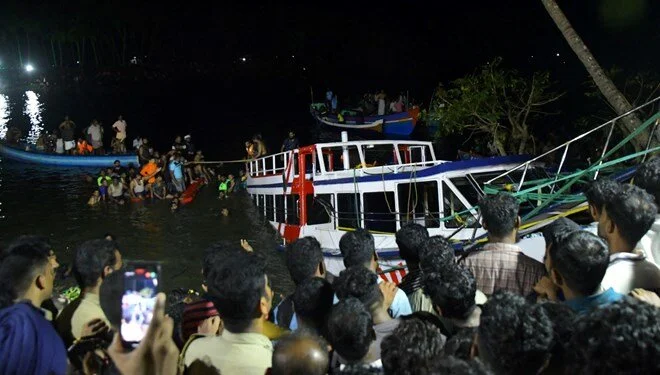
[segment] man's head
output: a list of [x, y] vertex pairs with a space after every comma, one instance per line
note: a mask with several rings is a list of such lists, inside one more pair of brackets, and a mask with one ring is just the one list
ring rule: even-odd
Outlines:
[[115, 242], [102, 239], [97, 239], [84, 242], [76, 251], [73, 264], [73, 273], [76, 280], [81, 289], [92, 288], [99, 286], [106, 277], [111, 273], [118, 270], [122, 267], [122, 257]]
[[422, 269], [429, 272], [433, 272], [444, 269], [447, 266], [455, 263], [454, 249], [447, 239], [439, 235], [430, 237], [423, 244], [419, 255]]
[[113, 173], [113, 169], [111, 168], [107, 168], [105, 172], [106, 172], [105, 175], [111, 175]]
[[296, 375], [300, 374], [313, 375], [324, 375], [328, 373], [328, 366], [329, 360], [328, 356], [327, 345], [324, 340], [314, 335], [297, 332], [286, 336], [278, 341], [274, 348], [272, 362], [271, 375]]
[[428, 230], [424, 226], [414, 223], [409, 223], [401, 228], [396, 234], [396, 242], [402, 259], [406, 261], [408, 264], [413, 263], [419, 263], [419, 254], [424, 243], [429, 237]]
[[106, 171], [105, 169], [101, 169], [100, 174], [101, 177], [105, 177], [106, 175]]
[[202, 290], [207, 291], [206, 281], [212, 269], [216, 267], [216, 263], [223, 263], [226, 258], [233, 257], [234, 254], [244, 252], [244, 251], [236, 241], [222, 240], [213, 244], [204, 250], [202, 261]]
[[255, 323], [263, 323], [267, 318], [272, 306], [273, 294], [268, 277], [265, 272], [265, 262], [255, 254], [242, 251], [225, 258], [222, 262], [213, 262], [207, 277], [208, 297], [220, 312], [226, 329], [233, 333], [244, 333]]
[[295, 138], [295, 132], [291, 131], [290, 130], [288, 135], [289, 137], [290, 138], [292, 139]]
[[182, 140], [181, 136], [177, 135], [175, 138], [175, 143], [180, 143]]
[[496, 292], [483, 307], [477, 337], [477, 349], [479, 358], [497, 373], [537, 373], [546, 365], [553, 342], [553, 330], [552, 323], [541, 306], [529, 304], [523, 297], [507, 292]]
[[628, 252], [632, 251], [638, 242], [646, 233], [654, 222], [657, 211], [657, 207], [653, 201], [653, 197], [645, 191], [638, 187], [627, 184], [622, 184], [616, 193], [611, 196], [607, 197], [604, 207], [599, 219], [598, 230], [599, 235], [607, 240], [609, 246], [611, 251], [624, 251]]
[[507, 193], [500, 192], [495, 195], [487, 195], [480, 201], [479, 206], [482, 215], [483, 225], [488, 232], [489, 236], [500, 239], [510, 236], [516, 232], [520, 224], [520, 219], [518, 215], [519, 209], [519, 204], [515, 197]]
[[554, 246], [563, 238], [569, 234], [573, 232], [581, 230], [580, 226], [573, 221], [565, 217], [561, 217], [541, 229], [545, 240], [546, 248], [546, 256], [547, 256], [549, 249]]
[[148, 140], [145, 136], [145, 138], [142, 138], [141, 143], [142, 141], [142, 145], [146, 145], [148, 144]]
[[119, 167], [121, 164], [120, 160], [115, 160], [113, 164], [114, 164], [115, 167]]
[[107, 179], [103, 179], [101, 182], [102, 186], [107, 187], [108, 185], [108, 181]]
[[118, 186], [120, 183], [120, 178], [115, 176], [115, 177], [112, 178], [112, 183], [114, 186]]
[[649, 304], [627, 297], [622, 300], [595, 310], [591, 313], [582, 317], [578, 320], [569, 345], [570, 349], [567, 354], [567, 373], [578, 374], [603, 374], [607, 373], [628, 374], [647, 374], [660, 373], [660, 310]]
[[327, 327], [328, 335], [328, 339], [334, 350], [349, 363], [355, 363], [359, 362], [367, 355], [371, 344], [376, 338], [371, 315], [365, 306], [358, 300], [354, 298], [347, 298], [334, 305], [328, 317]]
[[609, 264], [609, 255], [608, 248], [604, 241], [590, 232], [578, 230], [567, 235], [558, 243], [550, 247], [549, 254], [545, 260], [546, 268], [552, 281], [566, 293], [568, 289], [579, 296], [589, 296], [595, 293], [598, 289]]
[[567, 304], [559, 302], [546, 302], [539, 304], [552, 322], [553, 330], [554, 344], [552, 345], [551, 358], [546, 373], [553, 374], [559, 374], [564, 372], [566, 354], [574, 349], [569, 346], [569, 342], [574, 332], [575, 326], [576, 313]]
[[430, 297], [436, 310], [439, 315], [447, 318], [461, 320], [466, 319], [473, 310], [475, 306], [476, 283], [473, 275], [468, 269], [460, 265], [453, 264], [438, 272], [425, 272], [422, 279], [424, 292]]
[[286, 264], [292, 279], [296, 285], [306, 279], [315, 276], [323, 277], [325, 274], [325, 269], [323, 261], [323, 255], [320, 243], [313, 237], [309, 236], [298, 239], [287, 246], [286, 251]]
[[601, 179], [592, 182], [584, 193], [588, 203], [591, 216], [594, 221], [598, 221], [606, 201], [610, 197], [620, 188], [620, 184], [618, 182], [608, 179]]
[[340, 238], [339, 246], [343, 259], [346, 269], [355, 265], [361, 265], [373, 270], [377, 268], [375, 246], [373, 235], [366, 230], [361, 228], [359, 228], [354, 231], [347, 232]]
[[324, 331], [325, 320], [333, 305], [334, 293], [332, 286], [327, 280], [319, 277], [312, 277], [305, 280], [297, 285], [292, 297], [295, 312], [300, 323], [304, 326], [315, 331], [315, 333], [321, 335]]
[[65, 115], [65, 116], [64, 120], [66, 121], [70, 121], [68, 120], [70, 119], [68, 115]]
[[192, 137], [191, 139], [191, 135], [185, 135], [184, 138], [184, 140], [188, 142], [191, 141]]
[[435, 362], [441, 357], [446, 338], [437, 327], [430, 323], [419, 319], [404, 319], [392, 333], [392, 334], [384, 338], [381, 344], [381, 357], [385, 374], [395, 374], [399, 373], [412, 374], [431, 373], [427, 371], [433, 367]]
[[123, 116], [121, 115], [119, 115], [118, 118], [119, 121], [122, 121], [123, 120]]
[[40, 304], [51, 296], [55, 277], [55, 270], [59, 265], [52, 249], [46, 239], [36, 236], [21, 236], [16, 239], [5, 249], [0, 254], [0, 282], [3, 286], [0, 290], [0, 309], [11, 305], [19, 300], [27, 299], [39, 308]]
[[149, 163], [154, 164], [156, 163], [156, 159], [152, 157], [152, 158], [149, 159]]
[[656, 156], [643, 164], [638, 168], [634, 177], [634, 181], [635, 185], [643, 189], [653, 196], [654, 196], [656, 205], [660, 205], [660, 156]]
[[364, 267], [358, 265], [346, 269], [340, 272], [339, 276], [335, 278], [333, 285], [338, 298], [341, 300], [349, 298], [355, 298], [362, 302], [365, 306], [372, 314], [379, 309], [384, 308], [383, 303], [384, 297], [378, 285], [378, 276], [374, 273]]

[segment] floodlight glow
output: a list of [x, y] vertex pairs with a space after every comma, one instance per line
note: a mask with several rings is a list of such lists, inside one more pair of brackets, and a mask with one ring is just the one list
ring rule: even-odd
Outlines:
[[25, 67], [25, 69], [27, 72], [31, 72], [35, 69], [34, 68], [31, 64], [27, 64]]
[[246, 62], [247, 58], [246, 60], [246, 57], [242, 57], [241, 60], [242, 62]]

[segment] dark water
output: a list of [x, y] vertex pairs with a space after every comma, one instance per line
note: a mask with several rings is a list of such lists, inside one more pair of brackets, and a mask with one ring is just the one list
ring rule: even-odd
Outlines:
[[[85, 240], [102, 237], [107, 232], [117, 235], [125, 258], [163, 261], [164, 288], [185, 287], [199, 289], [201, 257], [205, 247], [220, 239], [248, 239], [257, 252], [263, 253], [268, 261], [268, 272], [278, 293], [291, 292], [292, 285], [280, 254], [275, 250], [279, 242], [275, 231], [256, 213], [250, 200], [245, 196], [236, 196], [224, 201], [217, 200], [215, 186], [205, 187], [193, 203], [172, 214], [166, 202], [134, 204], [122, 207], [114, 206], [89, 207], [85, 204], [96, 186], [85, 181], [85, 175], [96, 174], [95, 170], [53, 168], [22, 164], [0, 159], [0, 244], [5, 245], [19, 234], [37, 234], [47, 236], [53, 244], [60, 260], [69, 264], [75, 247]], [[54, 129], [67, 112], [81, 129], [94, 117], [104, 122], [107, 138], [116, 114], [122, 113], [127, 120], [130, 140], [137, 132], [155, 140], [156, 149], [167, 150], [175, 134], [192, 134], [198, 146], [204, 150], [208, 159], [226, 158], [237, 159], [243, 156], [242, 141], [258, 131], [268, 137], [272, 149], [279, 146], [279, 137], [291, 127], [292, 110], [259, 112], [251, 106], [244, 106], [251, 94], [241, 96], [235, 92], [228, 97], [200, 91], [193, 85], [115, 88], [72, 92], [0, 92], [0, 133], [9, 125], [21, 127], [26, 141], [35, 140], [41, 131]], [[301, 103], [300, 122], [294, 127], [305, 138], [309, 119]], [[236, 172], [239, 165], [223, 167], [222, 173]], [[231, 211], [230, 218], [222, 217], [219, 213], [224, 206]]]

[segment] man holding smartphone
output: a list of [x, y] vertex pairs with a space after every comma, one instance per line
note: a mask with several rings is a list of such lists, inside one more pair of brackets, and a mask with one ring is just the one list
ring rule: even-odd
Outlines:
[[67, 306], [57, 318], [56, 327], [65, 340], [65, 344], [70, 345], [72, 340], [81, 338], [84, 326], [89, 322], [97, 318], [106, 323], [98, 327], [100, 331], [108, 330], [109, 322], [100, 306], [99, 291], [104, 279], [113, 272], [119, 270], [122, 266], [122, 258], [115, 242], [102, 239], [86, 241], [77, 249], [74, 258], [73, 273], [82, 292], [82, 296], [77, 300]]

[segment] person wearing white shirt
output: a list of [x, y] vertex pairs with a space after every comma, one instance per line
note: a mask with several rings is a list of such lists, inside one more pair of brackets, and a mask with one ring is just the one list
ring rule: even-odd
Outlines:
[[127, 124], [122, 115], [119, 115], [118, 120], [112, 125], [112, 129], [116, 131], [116, 139], [119, 143], [118, 151], [126, 153], [125, 140], [127, 136], [126, 130]]
[[657, 213], [657, 207], [654, 203], [651, 195], [638, 187], [623, 183], [606, 201], [599, 218], [598, 235], [607, 241], [610, 255], [610, 262], [605, 275], [601, 283], [603, 289], [613, 288], [618, 293], [627, 294], [637, 287], [653, 291], [660, 291], [660, 268], [646, 259], [644, 255], [632, 253], [636, 245], [652, 225]]

